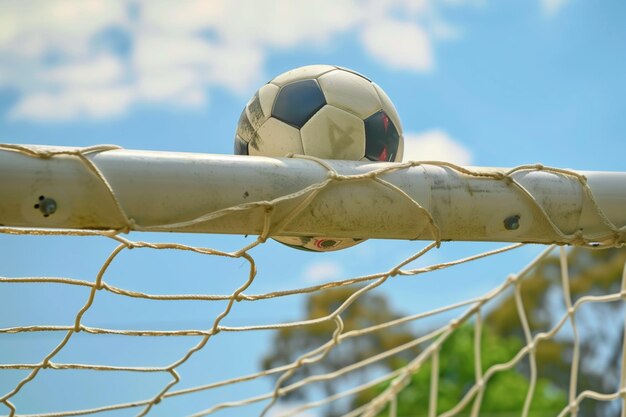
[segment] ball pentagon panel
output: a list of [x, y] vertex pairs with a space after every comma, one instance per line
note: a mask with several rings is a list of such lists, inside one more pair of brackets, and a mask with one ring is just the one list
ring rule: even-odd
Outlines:
[[365, 152], [366, 158], [373, 161], [385, 161], [389, 162], [401, 160], [402, 156], [398, 152], [401, 139], [398, 131], [395, 127], [392, 121], [385, 112], [382, 110], [367, 118], [364, 122], [365, 126], [366, 147]]
[[326, 104], [325, 98], [316, 80], [302, 80], [290, 83], [281, 88], [276, 97], [272, 110], [272, 117], [273, 117], [297, 128], [301, 128], [314, 114]]
[[395, 162], [403, 162], [404, 152], [404, 141], [402, 137], [401, 136], [400, 142], [399, 140], [397, 155], [394, 161]]

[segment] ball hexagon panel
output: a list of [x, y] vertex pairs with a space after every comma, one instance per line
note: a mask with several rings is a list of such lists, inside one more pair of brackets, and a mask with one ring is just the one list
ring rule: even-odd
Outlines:
[[382, 109], [389, 117], [393, 121], [394, 125], [399, 132], [402, 132], [402, 127], [401, 123], [400, 118], [391, 100], [381, 87], [379, 87], [376, 83], [372, 83], [378, 94], [382, 105]]
[[271, 116], [271, 112], [276, 96], [278, 93], [279, 89], [276, 85], [268, 83], [263, 86], [258, 90], [257, 94], [259, 98], [261, 109], [266, 118], [268, 118]]
[[300, 130], [304, 152], [304, 154], [326, 159], [360, 160], [365, 154], [365, 129], [363, 121], [358, 117], [346, 111], [330, 105], [326, 105], [313, 116]]
[[274, 118], [269, 118], [258, 130], [255, 141], [249, 143], [248, 150], [249, 155], [260, 155], [278, 157], [283, 157], [290, 153], [303, 154], [303, 148], [299, 130], [281, 121]]
[[249, 117], [247, 113], [247, 105], [242, 112], [239, 119], [237, 127], [237, 133], [238, 137], [249, 143], [255, 139], [256, 135], [256, 130], [250, 121]]
[[351, 73], [365, 79], [371, 82], [371, 81], [369, 78], [358, 72], [349, 68], [338, 66], [336, 66], [337, 69]]
[[398, 149], [400, 140], [400, 136], [392, 121], [384, 111], [380, 111], [364, 120], [366, 144], [365, 156], [372, 161], [395, 161], [398, 156]]
[[[257, 131], [270, 116], [272, 106], [279, 89], [276, 85], [267, 84], [260, 88], [250, 100], [242, 112], [237, 127], [236, 138], [247, 143], [254, 142], [256, 143], [258, 139]], [[235, 149], [242, 147], [239, 145], [235, 144]]]
[[258, 91], [247, 104], [245, 108], [246, 114], [250, 123], [255, 132], [265, 121], [270, 116], [266, 116], [263, 112], [261, 105]]
[[272, 117], [273, 117], [297, 128], [301, 128], [314, 114], [326, 104], [324, 96], [317, 81], [309, 79], [298, 81], [288, 84], [281, 88], [276, 97], [272, 110]]
[[248, 142], [245, 141], [237, 135], [235, 137], [234, 149], [234, 153], [237, 155], [249, 155], [248, 150]]
[[276, 240], [291, 247], [298, 249], [316, 252], [322, 252], [339, 250], [353, 246], [364, 240], [362, 239], [330, 238], [326, 237], [284, 237], [272, 237]]
[[291, 82], [308, 79], [314, 79], [325, 73], [336, 69], [336, 66], [326, 65], [311, 65], [294, 69], [281, 74], [280, 74], [269, 82], [281, 87]]
[[383, 108], [377, 92], [371, 82], [363, 77], [344, 70], [337, 70], [326, 73], [319, 77], [318, 81], [326, 98], [327, 103], [352, 113], [364, 120], [365, 119]]

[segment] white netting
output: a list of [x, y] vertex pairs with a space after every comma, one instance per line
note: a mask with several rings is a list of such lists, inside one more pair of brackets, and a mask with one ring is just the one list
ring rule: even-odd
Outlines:
[[[187, 223], [203, 222], [231, 211], [267, 207], [264, 233], [253, 242], [237, 250], [216, 250], [198, 245], [141, 241], [122, 236], [131, 230], [160, 229], [143, 227], [127, 216], [111, 185], [88, 155], [116, 148], [104, 146], [71, 151], [49, 151], [21, 146], [1, 145], [1, 149], [45, 159], [63, 155], [78, 158], [108, 189], [126, 226], [118, 230], [53, 230], [0, 227], [6, 246], [13, 240], [34, 235], [90, 236], [117, 243], [94, 277], [0, 276], [0, 286], [17, 288], [17, 297], [27, 294], [31, 286], [52, 285], [85, 290], [86, 299], [67, 325], [18, 325], [0, 328], [2, 340], [35, 334], [61, 334], [61, 340], [42, 354], [37, 362], [0, 363], [0, 373], [23, 372], [18, 378], [1, 378], [0, 402], [6, 406], [9, 416], [25, 415], [21, 408], [42, 410], [28, 416], [76, 416], [118, 411], [131, 415], [172, 415], [159, 412], [166, 402], [186, 397], [194, 406], [193, 416], [202, 416], [230, 409], [242, 409], [233, 416], [260, 412], [264, 415], [304, 415], [332, 404], [347, 416], [406, 415], [409, 394], [418, 387], [418, 376], [427, 373], [427, 392], [423, 415], [479, 415], [483, 407], [491, 405], [490, 392], [499, 375], [511, 372], [524, 376], [524, 398], [515, 415], [542, 415], [532, 405], [547, 392], [564, 392], [559, 415], [579, 415], [580, 406], [590, 401], [612, 404], [626, 396], [624, 371], [618, 372], [618, 384], [580, 389], [581, 356], [593, 345], [579, 335], [577, 320], [584, 306], [619, 304], [613, 334], [621, 334], [623, 325], [621, 303], [626, 295], [623, 251], [609, 259], [620, 264], [623, 276], [609, 285], [582, 285], [587, 277], [570, 276], [567, 250], [561, 247], [558, 256], [550, 246], [520, 272], [503, 278], [500, 285], [485, 294], [431, 310], [367, 323], [344, 322], [351, 308], [386, 283], [404, 277], [415, 278], [427, 272], [442, 270], [526, 247], [520, 243], [457, 259], [418, 267], [414, 264], [440, 248], [438, 226], [430, 214], [433, 242], [385, 271], [303, 287], [255, 293], [247, 292], [259, 274], [253, 254], [269, 237], [276, 235], [323, 188], [337, 181], [375, 181], [411, 199], [405, 192], [380, 177], [386, 172], [422, 164], [440, 164], [469, 176], [501, 180], [532, 202], [563, 242], [595, 247], [600, 240], [611, 251], [623, 244], [625, 230], [612, 224], [596, 203], [583, 175], [571, 171], [535, 166], [518, 167], [506, 173], [475, 172], [443, 162], [412, 162], [358, 176], [341, 176], [323, 161], [315, 160], [329, 171], [327, 180], [272, 201], [254, 202], [202, 216]], [[189, 294], [143, 292], [108, 283], [110, 266], [131, 249], [172, 252], [188, 252], [214, 259], [237, 259], [241, 279], [223, 275], [222, 280], [237, 280], [236, 289], [217, 295], [209, 288]], [[283, 364], [217, 381], [203, 382], [195, 374], [193, 383], [183, 384], [180, 371], [225, 334], [264, 332], [283, 335], [294, 329], [316, 329], [327, 337], [315, 347], [307, 346]], [[69, 398], [63, 411], [48, 411], [49, 396], [28, 389], [43, 373], [75, 371], [86, 381], [104, 373], [132, 373], [167, 376], [149, 396], [92, 407], [77, 407]], [[188, 329], [87, 326], [85, 317], [98, 297], [108, 293], [130, 300], [165, 303], [175, 311], [176, 306], [191, 302], [213, 305], [210, 325]], [[578, 232], [570, 234], [560, 231], [539, 202], [511, 175], [524, 170], [542, 170], [578, 179], [605, 230], [590, 237]], [[113, 365], [59, 360], [81, 333], [97, 336], [113, 351], [116, 345], [104, 337], [199, 339], [164, 366]], [[330, 308], [304, 319], [275, 324], [229, 325], [222, 324], [241, 303], [271, 303], [294, 297], [310, 297], [346, 289]], [[474, 369], [470, 384], [460, 381], [459, 396], [451, 407], [439, 400], [450, 381], [446, 376], [451, 370], [445, 347], [470, 326], [472, 330], [471, 355], [465, 359]], [[342, 356], [368, 336], [421, 322], [431, 323], [409, 333], [414, 337], [395, 346], [378, 346], [366, 356], [323, 372], [304, 372], [338, 355]], [[488, 321], [500, 317], [517, 320], [514, 330], [508, 329], [507, 337], [516, 332], [522, 342], [513, 356], [486, 365], [483, 344]], [[556, 287], [562, 308], [538, 327], [526, 305], [532, 302], [524, 292], [526, 283], [533, 288], [549, 280], [536, 271], [558, 258], [559, 284], [541, 286], [552, 293], [544, 299], [554, 303]], [[555, 381], [553, 388], [544, 388], [546, 377], [536, 363], [538, 349], [564, 343], [568, 364], [566, 388]], [[307, 196], [286, 219], [273, 219], [272, 207], [281, 201]], [[299, 399], [297, 404], [283, 400], [332, 380], [340, 389]], [[274, 388], [264, 393], [250, 395], [245, 383], [264, 379], [273, 382]], [[213, 365], [235, 369], [234, 363], [225, 363], [226, 352], [211, 352]], [[233, 399], [198, 395], [234, 386]], [[503, 314], [503, 305], [514, 306], [514, 316]], [[602, 352], [592, 359], [600, 362], [610, 355]], [[378, 366], [400, 356], [393, 366]], [[480, 280], [485, 271], [477, 271], [473, 281]], [[622, 354], [612, 367], [623, 366]], [[619, 403], [606, 413], [625, 408]], [[484, 415], [511, 415], [491, 411]], [[575, 282], [578, 286], [573, 294], [569, 287]], [[620, 339], [618, 352], [625, 352]], [[415, 210], [425, 210], [414, 201]], [[177, 268], [185, 275], [184, 263]], [[70, 383], [68, 399], [75, 386]], [[69, 257], [59, 263], [75, 261]], [[35, 337], [26, 342], [39, 343]], [[7, 310], [6, 317], [16, 314]]]

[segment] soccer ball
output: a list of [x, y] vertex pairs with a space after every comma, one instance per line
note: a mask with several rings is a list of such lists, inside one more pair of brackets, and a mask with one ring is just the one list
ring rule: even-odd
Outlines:
[[[312, 65], [298, 68], [281, 74], [260, 88], [247, 104], [240, 117], [235, 138], [235, 153], [242, 155], [256, 155], [282, 157], [290, 153], [307, 155], [325, 159], [332, 159], [397, 162], [402, 160], [403, 146], [402, 130], [399, 117], [390, 99], [381, 88], [360, 74], [348, 69], [327, 65]], [[294, 247], [316, 251], [328, 251], [342, 249], [359, 243], [363, 239], [354, 239], [319, 237], [274, 237], [280, 242]]]

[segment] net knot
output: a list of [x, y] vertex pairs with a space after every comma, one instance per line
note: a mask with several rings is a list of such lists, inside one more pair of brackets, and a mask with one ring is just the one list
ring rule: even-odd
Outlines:
[[136, 221], [132, 218], [126, 218], [126, 223], [123, 227], [119, 229], [119, 232], [126, 234], [130, 233], [133, 229], [134, 231], [136, 227]]
[[579, 229], [580, 230], [576, 231], [573, 235], [573, 238], [571, 239], [571, 243], [575, 245], [582, 246], [586, 245], [588, 243], [585, 237], [584, 236], [583, 231]]
[[506, 280], [507, 284], [511, 284], [516, 282], [517, 280], [517, 275], [515, 274], [509, 274]]
[[48, 151], [37, 151], [36, 153], [38, 158], [45, 159], [49, 159], [56, 155], [52, 152]]

